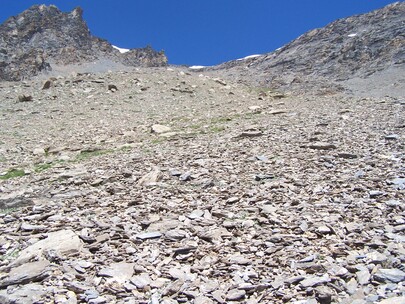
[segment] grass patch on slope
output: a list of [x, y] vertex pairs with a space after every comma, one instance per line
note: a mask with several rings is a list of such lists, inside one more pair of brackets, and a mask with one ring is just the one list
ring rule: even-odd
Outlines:
[[0, 176], [0, 180], [5, 180], [14, 178], [23, 176], [25, 175], [25, 171], [21, 169], [9, 169], [5, 174], [1, 175]]

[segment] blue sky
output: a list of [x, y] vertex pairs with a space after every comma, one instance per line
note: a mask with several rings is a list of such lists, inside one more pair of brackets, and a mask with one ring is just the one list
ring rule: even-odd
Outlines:
[[51, 1], [39, 0], [1, 0], [0, 23], [4, 22], [8, 17], [16, 15], [34, 4], [54, 4], [63, 11], [70, 11], [77, 6], [84, 8], [84, 17], [93, 35], [106, 39], [113, 44], [123, 48], [143, 47], [149, 44], [157, 50], [164, 50], [171, 64], [204, 65], [212, 65], [250, 55], [270, 52], [296, 38], [308, 30], [321, 27], [337, 19], [371, 11], [396, 1], [376, 0], [55, 0]]

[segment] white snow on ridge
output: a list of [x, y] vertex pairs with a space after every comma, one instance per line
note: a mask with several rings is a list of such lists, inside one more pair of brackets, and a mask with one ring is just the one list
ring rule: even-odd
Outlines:
[[120, 48], [116, 46], [112, 45], [113, 48], [116, 49], [121, 53], [125, 53], [131, 51], [129, 49], [121, 48]]
[[237, 61], [245, 60], [253, 58], [259, 57], [262, 55], [258, 54], [254, 54], [256, 55], [250, 55], [243, 58], [237, 59]]
[[199, 70], [204, 68], [207, 66], [193, 65], [195, 66], [190, 66], [189, 69], [195, 70]]
[[357, 33], [351, 33], [353, 34], [349, 34], [348, 37], [353, 37], [357, 36]]

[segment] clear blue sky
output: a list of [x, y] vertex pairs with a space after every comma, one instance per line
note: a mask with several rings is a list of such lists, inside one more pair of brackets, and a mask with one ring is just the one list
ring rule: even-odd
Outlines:
[[106, 39], [115, 45], [125, 48], [143, 47], [149, 44], [157, 50], [164, 49], [169, 59], [169, 64], [212, 65], [250, 55], [270, 52], [296, 38], [308, 30], [324, 26], [337, 19], [371, 11], [394, 2], [386, 0], [52, 0], [1, 0], [0, 23], [4, 22], [8, 17], [16, 15], [35, 4], [54, 4], [64, 12], [70, 11], [77, 6], [84, 8], [84, 17], [93, 35]]

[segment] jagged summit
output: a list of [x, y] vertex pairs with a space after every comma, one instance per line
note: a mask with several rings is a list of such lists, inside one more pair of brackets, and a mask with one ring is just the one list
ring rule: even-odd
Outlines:
[[274, 52], [243, 60], [231, 61], [213, 68], [223, 70], [241, 80], [271, 87], [290, 87], [295, 85], [300, 86], [304, 83], [319, 83], [324, 82], [328, 85], [331, 80], [341, 82], [357, 77], [366, 78], [379, 72], [395, 69], [405, 70], [405, 2], [396, 2], [385, 7], [368, 13], [337, 20], [322, 28], [311, 30]]
[[7, 80], [20, 80], [37, 74], [42, 71], [51, 69], [53, 64], [68, 64], [95, 61], [101, 59], [108, 59], [121, 64], [133, 66], [161, 66], [167, 64], [167, 59], [162, 52], [157, 52], [149, 47], [141, 49], [134, 49], [126, 53], [122, 54], [117, 50], [106, 40], [93, 36], [83, 18], [83, 11], [79, 6], [69, 13], [61, 12], [55, 5], [35, 5], [17, 16], [11, 17], [0, 26], [0, 79]]

